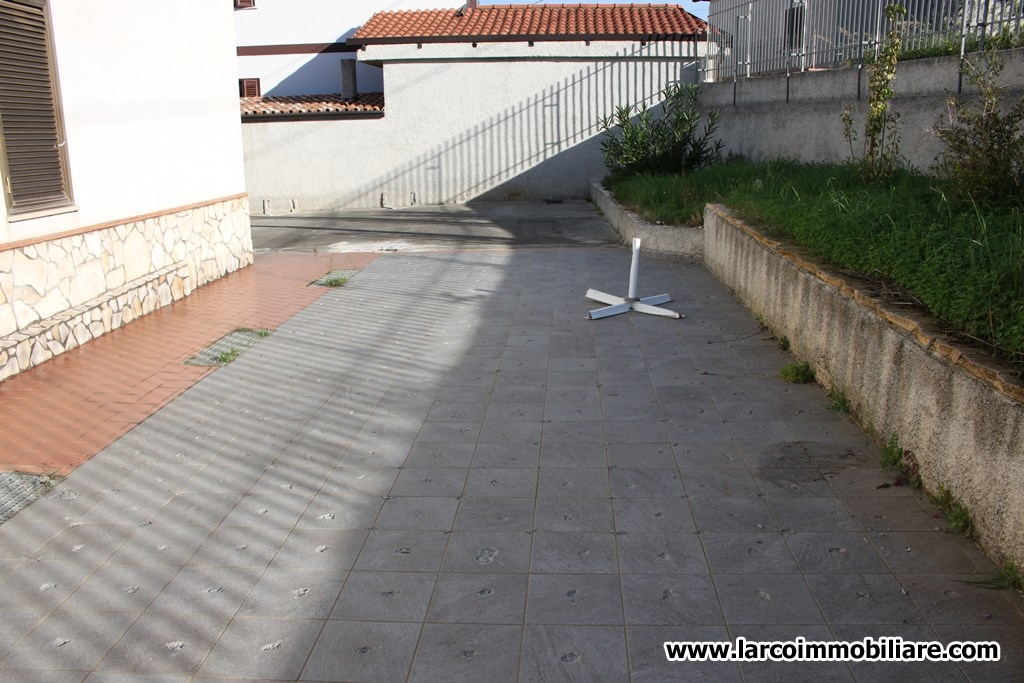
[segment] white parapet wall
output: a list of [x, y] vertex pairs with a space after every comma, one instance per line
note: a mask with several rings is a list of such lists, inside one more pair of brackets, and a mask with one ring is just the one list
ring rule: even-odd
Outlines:
[[798, 252], [769, 239], [736, 218], [724, 207], [711, 205], [705, 211], [705, 264], [775, 333], [789, 338], [793, 354], [812, 365], [818, 379], [826, 388], [842, 391], [852, 404], [854, 416], [883, 442], [893, 437], [916, 458], [925, 487], [933, 493], [946, 488], [971, 511], [981, 544], [994, 556], [1024, 566], [1024, 386], [981, 357], [954, 345], [938, 331], [929, 318], [891, 309], [858, 291], [854, 281], [824, 270]]
[[[784, 158], [810, 162], [843, 162], [851, 157], [851, 146], [845, 137], [841, 114], [846, 106], [850, 107], [859, 136], [853, 147], [854, 154], [862, 155], [864, 126], [869, 91], [867, 69], [850, 68], [758, 77], [703, 84], [699, 103], [702, 109], [718, 109], [721, 114], [717, 137], [725, 143], [725, 153], [740, 155], [753, 160]], [[976, 91], [966, 79], [960, 80], [960, 57], [949, 56], [897, 62], [891, 110], [899, 115], [900, 151], [906, 162], [922, 171], [929, 172], [943, 146], [933, 130], [945, 120], [948, 124], [948, 102], [961, 88], [966, 96]], [[1024, 94], [1024, 48], [997, 52], [1004, 66], [999, 82], [1007, 87], [1006, 102], [1013, 102]], [[967, 57], [977, 64], [980, 55], [974, 54]]]
[[582, 40], [571, 43], [459, 44], [368, 46], [359, 59], [384, 63], [384, 113], [376, 118], [281, 117], [267, 116], [242, 122], [246, 183], [255, 215], [433, 204], [589, 197], [591, 183], [608, 174], [601, 152], [602, 120], [620, 105], [657, 105], [666, 86], [698, 79], [692, 43], [587, 42]]
[[244, 195], [208, 203], [178, 208], [68, 234], [0, 246], [0, 380], [30, 368], [190, 294], [196, 288], [254, 262], [246, 199]]

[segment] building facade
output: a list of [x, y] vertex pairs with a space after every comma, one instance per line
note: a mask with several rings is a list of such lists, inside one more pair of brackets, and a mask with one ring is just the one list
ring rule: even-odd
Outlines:
[[225, 1], [183, 0], [173, 3], [140, 3], [133, 0], [0, 0], [0, 178], [4, 195], [0, 207], [0, 379], [44, 361], [187, 294], [203, 284], [252, 262], [235, 83], [232, 6]]
[[460, 9], [378, 12], [347, 40], [360, 62], [383, 71], [383, 93], [351, 99], [272, 97], [248, 99], [242, 103], [247, 183], [256, 213], [272, 214], [383, 206], [391, 207], [490, 200], [582, 198], [588, 196], [590, 184], [607, 173], [600, 150], [601, 121], [620, 104], [658, 104], [662, 90], [671, 83], [700, 79], [699, 62], [704, 52], [704, 22], [674, 5], [507, 5], [474, 7], [471, 3]]

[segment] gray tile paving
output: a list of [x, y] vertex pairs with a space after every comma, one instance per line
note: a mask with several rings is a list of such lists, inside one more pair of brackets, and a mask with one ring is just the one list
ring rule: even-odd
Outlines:
[[[585, 321], [587, 287], [619, 291], [628, 269], [627, 250], [573, 247], [524, 250], [410, 252], [384, 256], [340, 289], [330, 292], [230, 366], [221, 368], [110, 447], [0, 528], [0, 679], [7, 681], [430, 681], [893, 680], [1018, 680], [1024, 668], [1024, 602], [1019, 594], [981, 586], [997, 569], [974, 545], [952, 534], [919, 493], [889, 484], [877, 465], [879, 452], [848, 416], [827, 411], [820, 387], [785, 385], [775, 374], [789, 359], [722, 286], [698, 264], [643, 259], [640, 288], [672, 293], [685, 321], [631, 315]], [[661, 644], [667, 640], [721, 640], [742, 636], [752, 639], [843, 639], [895, 635], [917, 640], [998, 640], [1004, 647], [1000, 663], [668, 663]]]

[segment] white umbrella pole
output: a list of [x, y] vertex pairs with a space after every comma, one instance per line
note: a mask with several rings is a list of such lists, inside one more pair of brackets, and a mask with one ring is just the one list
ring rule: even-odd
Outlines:
[[637, 297], [638, 274], [640, 245], [641, 241], [639, 238], [633, 238], [632, 243], [632, 256], [630, 272], [628, 293], [627, 297], [629, 301], [635, 301]]

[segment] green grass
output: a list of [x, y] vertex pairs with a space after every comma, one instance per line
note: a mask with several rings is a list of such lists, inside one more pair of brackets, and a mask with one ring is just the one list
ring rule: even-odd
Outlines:
[[825, 406], [830, 410], [838, 412], [847, 413], [851, 412], [852, 406], [848, 398], [843, 391], [836, 389], [828, 390], [828, 401]]
[[994, 576], [980, 580], [965, 580], [963, 583], [974, 586], [994, 590], [1020, 590], [1024, 589], [1024, 575], [1016, 564], [1009, 560], [1006, 560]]
[[[959, 56], [961, 52], [961, 46], [959, 36], [955, 36], [938, 41], [928, 46], [903, 48], [899, 56], [900, 61], [955, 55]], [[1015, 33], [1007, 30], [999, 33], [986, 36], [986, 48], [998, 50], [1019, 48], [1024, 46], [1024, 32]], [[973, 35], [968, 37], [965, 47], [965, 54], [968, 56], [981, 50], [980, 36]]]
[[[646, 220], [652, 222], [683, 226], [701, 225], [703, 209], [708, 200], [708, 189], [705, 184], [695, 184], [690, 181], [693, 177], [642, 174], [628, 177], [611, 177], [605, 181], [605, 185], [615, 196], [618, 201], [630, 207]], [[705, 169], [706, 174], [713, 169]]]
[[264, 338], [270, 335], [274, 330], [270, 328], [237, 328], [235, 332], [240, 332], [251, 333], [256, 334], [259, 338]]
[[348, 282], [348, 278], [344, 277], [331, 277], [324, 281], [325, 286], [333, 288], [344, 286]]
[[1024, 576], [1018, 566], [1011, 561], [1007, 560], [1000, 569], [999, 575], [1007, 587], [1012, 589], [1021, 590], [1024, 586]]
[[883, 455], [881, 459], [881, 465], [883, 469], [895, 473], [895, 485], [900, 486], [909, 484], [913, 489], [918, 490], [922, 488], [923, 484], [920, 474], [919, 464], [912, 452], [900, 446], [894, 434], [883, 446]]
[[1024, 361], [1024, 198], [1010, 196], [1001, 204], [984, 207], [955, 201], [940, 180], [905, 171], [884, 182], [864, 182], [853, 166], [812, 164], [783, 161], [757, 163], [734, 161], [685, 176], [608, 177], [605, 184], [618, 200], [649, 219], [678, 225], [692, 221], [708, 202], [723, 203], [774, 236], [797, 242], [832, 266], [864, 275], [906, 299], [918, 302], [950, 326], [1005, 352], [1011, 360]]
[[791, 383], [808, 383], [813, 382], [815, 377], [814, 372], [808, 363], [804, 362], [799, 364], [793, 363], [788, 364], [781, 369], [779, 374], [782, 379]]
[[881, 461], [882, 469], [891, 471], [899, 469], [903, 460], [903, 450], [899, 445], [896, 437], [894, 434], [884, 446], [883, 444], [883, 453]]
[[932, 502], [946, 517], [954, 531], [968, 538], [973, 538], [975, 534], [975, 528], [970, 512], [952, 493], [947, 487], [940, 485], [937, 493], [930, 496]]
[[239, 351], [233, 348], [228, 351], [220, 353], [217, 359], [218, 363], [223, 364], [221, 365], [227, 364], [235, 360], [239, 355]]

